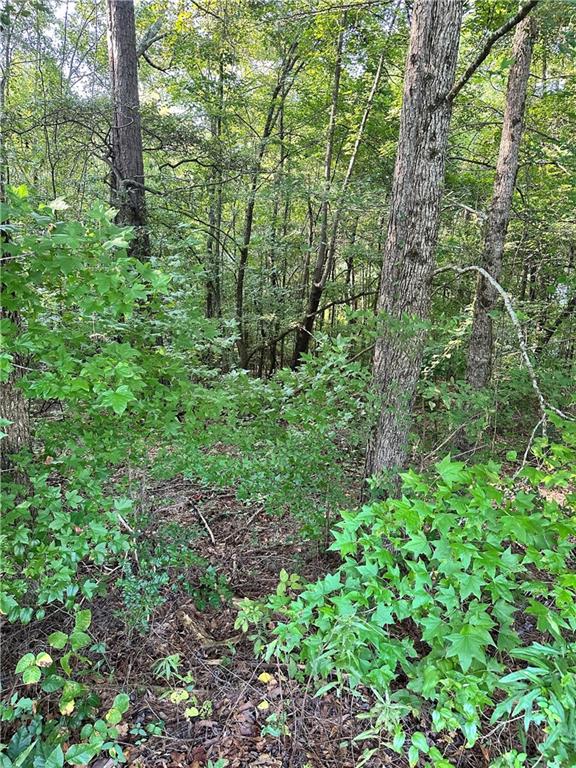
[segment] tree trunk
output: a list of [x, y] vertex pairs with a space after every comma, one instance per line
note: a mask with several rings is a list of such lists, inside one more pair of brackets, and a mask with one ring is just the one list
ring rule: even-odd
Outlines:
[[[22, 367], [23, 359], [20, 355], [15, 354], [12, 361], [13, 367], [6, 380], [1, 383], [0, 400], [0, 418], [11, 422], [1, 428], [6, 435], [1, 441], [1, 471], [12, 470], [13, 466], [10, 458], [13, 454], [30, 447], [31, 443], [29, 412], [29, 404], [19, 384], [23, 371]], [[0, 316], [3, 321], [9, 321], [19, 328], [21, 320], [19, 315], [15, 312], [6, 312], [2, 309]], [[20, 480], [21, 476], [17, 474], [15, 479]]]
[[134, 227], [136, 236], [131, 245], [131, 254], [145, 260], [149, 255], [149, 241], [146, 229], [146, 213], [142, 140], [138, 87], [138, 58], [136, 46], [134, 7], [133, 0], [108, 0], [108, 44], [113, 108], [112, 145], [111, 149], [113, 205], [118, 208], [117, 223]]
[[[483, 257], [481, 264], [498, 282], [501, 276], [505, 240], [509, 222], [513, 195], [518, 166], [519, 150], [523, 125], [527, 88], [535, 30], [534, 20], [529, 16], [516, 27], [513, 46], [513, 59], [508, 80], [506, 102], [492, 199], [485, 228]], [[493, 326], [490, 314], [496, 307], [498, 295], [492, 284], [480, 275], [477, 282], [473, 323], [468, 356], [467, 381], [476, 390], [487, 386], [491, 376], [493, 352]]]
[[337, 56], [334, 80], [332, 105], [328, 136], [325, 166], [325, 192], [321, 210], [321, 227], [319, 248], [308, 303], [306, 316], [297, 332], [292, 368], [299, 364], [300, 356], [308, 351], [317, 312], [328, 278], [334, 273], [337, 241], [345, 198], [352, 177], [365, 129], [379, 84], [384, 61], [384, 51], [380, 56], [371, 89], [356, 134], [355, 140], [345, 175], [339, 190], [331, 231], [330, 238], [328, 238], [328, 194], [330, 189], [332, 176], [331, 161], [333, 149], [335, 122], [340, 77], [344, 26], [344, 21], [342, 31], [338, 41]]
[[[14, 470], [9, 456], [31, 446], [31, 439], [28, 402], [18, 383], [23, 371], [24, 357], [14, 353], [12, 361], [13, 369], [8, 373], [7, 380], [0, 382], [0, 418], [10, 422], [1, 427], [5, 435], [1, 442], [0, 466], [2, 471]], [[5, 123], [11, 64], [11, 28], [10, 9], [5, 9], [0, 32], [2, 47], [2, 54], [0, 84], [0, 202], [5, 203], [7, 199], [7, 188], [9, 181], [9, 168], [5, 142]], [[0, 320], [14, 326], [19, 333], [22, 321], [19, 313], [0, 308]], [[8, 231], [0, 226], [0, 253], [3, 245], [9, 238]], [[2, 268], [6, 270], [19, 269], [19, 261], [9, 262]], [[20, 481], [25, 479], [18, 472], [13, 479]], [[8, 220], [0, 220], [0, 225], [7, 224]]]
[[221, 295], [220, 242], [220, 232], [222, 220], [223, 185], [222, 172], [222, 122], [224, 106], [224, 60], [222, 52], [219, 57], [218, 76], [218, 110], [211, 120], [211, 133], [215, 148], [214, 152], [215, 156], [214, 164], [210, 177], [209, 232], [207, 243], [208, 262], [207, 267], [206, 303], [206, 313], [208, 318], [221, 317], [221, 309], [222, 299]]
[[[266, 148], [279, 116], [283, 101], [288, 94], [296, 76], [303, 63], [297, 68], [297, 43], [293, 43], [289, 50], [281, 68], [276, 85], [273, 91], [252, 174], [247, 204], [245, 210], [242, 243], [239, 253], [238, 271], [236, 285], [236, 318], [239, 336], [237, 343], [240, 366], [246, 368], [249, 360], [248, 347], [248, 339], [244, 309], [244, 286], [252, 235], [257, 190], [263, 161]], [[288, 81], [291, 74], [293, 79]]]
[[429, 315], [430, 284], [434, 268], [434, 252], [437, 238], [448, 134], [451, 115], [451, 101], [447, 97], [454, 83], [462, 15], [462, 0], [416, 0], [413, 7], [410, 41], [406, 65], [398, 147], [392, 189], [386, 243], [384, 250], [377, 309], [386, 326], [376, 344], [373, 365], [374, 384], [382, 398], [381, 412], [367, 449], [366, 476], [402, 465], [406, 455], [411, 409], [421, 366], [425, 334], [423, 326]]
[[320, 302], [324, 288], [325, 278], [325, 265], [328, 249], [328, 225], [329, 197], [332, 180], [332, 163], [342, 61], [342, 55], [346, 18], [345, 12], [342, 21], [336, 47], [336, 55], [332, 91], [332, 97], [327, 135], [324, 168], [324, 181], [323, 194], [320, 212], [320, 233], [317, 253], [307, 305], [307, 312], [296, 334], [295, 344], [292, 363], [292, 367], [296, 367], [299, 363], [301, 356], [308, 351], [315, 318]]

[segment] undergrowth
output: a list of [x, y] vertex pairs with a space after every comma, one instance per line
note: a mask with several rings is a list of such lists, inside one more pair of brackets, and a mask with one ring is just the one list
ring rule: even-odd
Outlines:
[[[401, 497], [371, 502], [357, 511], [343, 512], [331, 547], [343, 560], [337, 570], [299, 590], [297, 581], [283, 577], [276, 594], [263, 603], [246, 603], [236, 625], [245, 629], [250, 622], [259, 627], [255, 646], [267, 659], [278, 657], [299, 680], [311, 674], [318, 682], [318, 695], [332, 689], [349, 689], [362, 698], [368, 690], [378, 697], [372, 713], [379, 729], [368, 729], [366, 738], [385, 730], [389, 747], [400, 753], [407, 747], [411, 766], [422, 759], [439, 768], [451, 765], [423, 733], [409, 729], [407, 717], [430, 718], [430, 732], [459, 732], [470, 749], [482, 735], [487, 718], [494, 728], [516, 723], [527, 753], [519, 764], [564, 767], [576, 764], [576, 741], [574, 725], [576, 694], [576, 571], [574, 567], [576, 435], [574, 424], [563, 425], [562, 442], [540, 441], [535, 450], [536, 465], [525, 466], [512, 478], [494, 462], [469, 466], [446, 456], [431, 474], [404, 473]], [[271, 640], [262, 629], [275, 617]]]

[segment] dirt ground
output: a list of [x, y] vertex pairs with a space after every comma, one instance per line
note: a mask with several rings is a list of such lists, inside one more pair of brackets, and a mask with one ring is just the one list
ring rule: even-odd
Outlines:
[[[366, 766], [407, 766], [407, 761], [375, 740], [353, 741], [368, 725], [357, 716], [370, 708], [370, 698], [331, 693], [315, 698], [312, 681], [295, 683], [278, 663], [266, 663], [254, 654], [252, 641], [234, 628], [238, 599], [263, 597], [275, 589], [281, 568], [298, 573], [305, 579], [315, 579], [336, 564], [320, 543], [299, 541], [296, 525], [289, 516], [270, 518], [259, 508], [237, 502], [233, 489], [206, 490], [180, 477], [148, 489], [149, 506], [145, 536], [160, 543], [166, 523], [177, 524], [183, 542], [189, 530], [193, 549], [225, 577], [230, 593], [222, 606], [199, 608], [185, 590], [166, 589], [164, 604], [155, 610], [146, 634], [126, 630], [121, 592], [111, 591], [91, 604], [93, 619], [90, 631], [95, 641], [107, 644], [103, 664], [94, 687], [100, 692], [105, 709], [120, 690], [130, 693], [131, 706], [121, 727], [121, 741], [128, 763], [135, 768], [243, 768], [265, 766], [272, 768], [355, 768], [362, 765], [363, 750], [375, 750]], [[514, 745], [513, 734], [500, 731], [481, 741], [471, 750], [464, 750], [462, 737], [455, 733], [435, 737], [437, 746], [455, 765], [485, 768], [495, 755]], [[3, 643], [5, 673], [27, 650], [42, 649], [46, 637], [55, 629], [66, 629], [66, 613], [56, 610], [41, 622], [25, 627], [5, 627]], [[184, 679], [163, 680], [153, 671], [156, 661], [176, 654], [180, 657], [179, 673]], [[142, 734], [147, 724], [162, 722], [161, 732], [153, 737]], [[431, 734], [428, 718], [413, 721], [413, 728]], [[97, 768], [111, 768], [111, 761], [101, 757], [92, 763]], [[15, 683], [5, 678], [4, 692]], [[189, 579], [198, 577], [192, 568]]]

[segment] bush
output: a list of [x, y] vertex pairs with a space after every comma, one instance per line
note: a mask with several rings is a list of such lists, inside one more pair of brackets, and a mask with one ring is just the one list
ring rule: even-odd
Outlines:
[[[92, 643], [88, 631], [91, 620], [90, 610], [77, 611], [73, 630], [69, 635], [57, 630], [48, 637], [48, 651], [24, 654], [16, 666], [16, 674], [20, 675], [29, 695], [13, 694], [9, 700], [0, 704], [0, 719], [5, 729], [13, 731], [9, 742], [0, 746], [0, 768], [61, 768], [65, 763], [71, 765], [85, 765], [104, 750], [117, 761], [126, 762], [123, 753], [116, 741], [119, 735], [118, 726], [129, 707], [129, 697], [125, 694], [118, 694], [102, 719], [96, 716], [102, 701], [84, 680], [93, 663], [83, 655], [85, 648]], [[52, 657], [53, 653], [61, 653], [58, 661]]]
[[[355, 512], [343, 512], [331, 548], [343, 558], [339, 568], [294, 596], [294, 590], [281, 589], [248, 617], [266, 620], [278, 612], [282, 616], [265, 651], [267, 657], [276, 656], [288, 662], [293, 675], [311, 674], [322, 684], [320, 691], [343, 685], [360, 693], [364, 687], [417, 709], [430, 707], [433, 731], [461, 730], [469, 747], [477, 741], [482, 718], [495, 707], [498, 687], [516, 686], [509, 699], [495, 710], [495, 717], [525, 711], [525, 729], [533, 722], [544, 722], [556, 751], [550, 765], [573, 764], [553, 761], [563, 754], [576, 758], [569, 722], [575, 680], [567, 662], [574, 655], [569, 640], [576, 628], [576, 577], [572, 557], [574, 536], [576, 428], [566, 425], [563, 443], [548, 445], [542, 440], [537, 449], [538, 466], [524, 467], [516, 481], [503, 476], [498, 465], [490, 463], [468, 467], [447, 457], [437, 464], [432, 476], [404, 473], [402, 496], [372, 503]], [[504, 676], [516, 658], [533, 660], [537, 656], [540, 670]], [[526, 624], [553, 645], [525, 647], [523, 628]], [[412, 745], [411, 764], [426, 750], [424, 743]], [[399, 751], [404, 739], [399, 725], [392, 746]], [[539, 683], [526, 700], [527, 680]], [[540, 747], [547, 756], [551, 748], [550, 737]]]

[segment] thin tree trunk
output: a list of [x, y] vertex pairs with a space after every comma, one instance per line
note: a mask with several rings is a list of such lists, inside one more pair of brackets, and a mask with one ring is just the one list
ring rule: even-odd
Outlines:
[[336, 56], [332, 89], [332, 95], [327, 135], [324, 168], [324, 182], [320, 212], [320, 229], [318, 249], [312, 277], [312, 283], [309, 293], [306, 316], [296, 334], [295, 345], [292, 363], [292, 367], [298, 366], [301, 355], [308, 351], [316, 311], [320, 303], [323, 290], [324, 273], [328, 244], [328, 225], [329, 197], [332, 180], [332, 163], [341, 71], [343, 45], [346, 22], [346, 13], [344, 13], [341, 24], [336, 46]]
[[250, 187], [245, 211], [242, 244], [239, 250], [239, 259], [236, 286], [236, 318], [239, 336], [237, 343], [240, 365], [244, 369], [248, 363], [248, 341], [244, 310], [244, 286], [251, 241], [257, 189], [263, 160], [267, 145], [281, 110], [278, 105], [279, 96], [283, 100], [289, 91], [299, 68], [298, 67], [291, 81], [287, 80], [293, 71], [297, 61], [296, 51], [298, 43], [293, 43], [289, 50], [284, 62], [272, 95], [252, 174]]
[[447, 97], [454, 83], [462, 15], [462, 0], [416, 0], [413, 7], [410, 40], [406, 65], [398, 147], [392, 189], [386, 244], [384, 250], [378, 304], [378, 311], [385, 326], [375, 348], [373, 368], [374, 385], [382, 397], [381, 413], [367, 449], [366, 472], [368, 476], [386, 469], [394, 469], [402, 465], [406, 454], [412, 404], [421, 367], [424, 341], [423, 324], [429, 315], [430, 285], [433, 272], [446, 156], [447, 139], [451, 115], [451, 101]]
[[208, 272], [206, 290], [206, 311], [207, 317], [221, 317], [221, 271], [220, 267], [221, 253], [219, 236], [222, 220], [223, 182], [222, 175], [222, 121], [224, 105], [224, 64], [223, 55], [220, 53], [218, 72], [218, 112], [211, 120], [211, 132], [215, 145], [215, 161], [210, 178], [209, 233], [207, 244], [208, 260], [207, 268]]
[[[518, 166], [519, 151], [522, 133], [527, 89], [535, 30], [534, 20], [528, 16], [516, 28], [513, 46], [513, 62], [509, 74], [505, 109], [492, 199], [486, 223], [482, 265], [498, 282], [502, 271], [503, 254]], [[487, 386], [491, 376], [493, 353], [493, 325], [491, 315], [497, 304], [498, 294], [491, 283], [480, 275], [477, 282], [473, 323], [468, 356], [467, 381], [476, 390]]]
[[108, 0], [108, 45], [113, 107], [112, 146], [111, 151], [113, 204], [118, 208], [117, 223], [134, 227], [136, 236], [131, 245], [131, 253], [138, 258], [145, 259], [149, 257], [149, 241], [146, 229], [146, 212], [141, 124], [138, 85], [138, 58], [135, 31], [134, 0]]
[[[12, 361], [13, 366], [6, 379], [0, 383], [0, 418], [4, 420], [2, 430], [6, 434], [1, 443], [0, 467], [2, 471], [14, 470], [11, 460], [11, 455], [29, 447], [31, 443], [29, 412], [28, 401], [19, 385], [23, 373], [24, 357], [14, 353]], [[5, 124], [11, 65], [11, 23], [10, 10], [5, 8], [0, 31], [0, 41], [2, 45], [2, 54], [0, 84], [0, 202], [5, 203], [7, 199], [7, 187], [9, 183], [9, 167], [5, 141]], [[22, 319], [18, 311], [8, 311], [1, 307], [0, 312], [0, 320], [9, 324], [19, 333], [21, 329]], [[0, 254], [3, 245], [9, 238], [7, 230], [0, 227]], [[6, 270], [19, 269], [18, 261], [11, 261], [2, 268]], [[20, 473], [16, 473], [13, 479], [26, 482]], [[8, 220], [1, 220], [0, 225], [7, 224]], [[4, 294], [5, 285], [1, 285]]]

